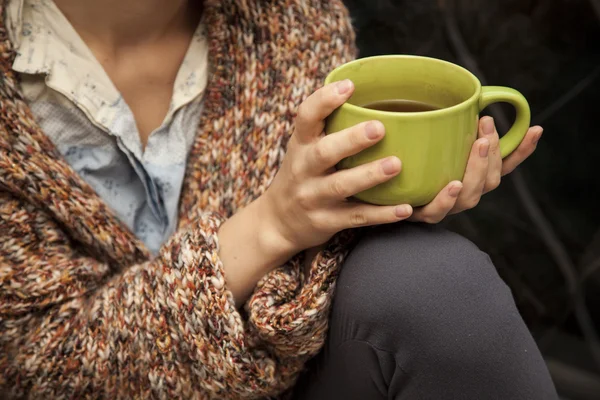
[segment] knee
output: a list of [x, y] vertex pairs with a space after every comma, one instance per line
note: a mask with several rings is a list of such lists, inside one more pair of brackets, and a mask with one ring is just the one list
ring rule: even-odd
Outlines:
[[333, 313], [342, 312], [359, 330], [376, 331], [378, 335], [387, 335], [402, 341], [412, 340], [429, 347], [437, 342], [464, 341], [465, 335], [477, 335], [514, 320], [518, 316], [510, 291], [498, 275], [489, 257], [469, 241], [462, 237], [433, 226], [402, 224], [373, 230], [362, 239], [346, 260], [339, 277]]

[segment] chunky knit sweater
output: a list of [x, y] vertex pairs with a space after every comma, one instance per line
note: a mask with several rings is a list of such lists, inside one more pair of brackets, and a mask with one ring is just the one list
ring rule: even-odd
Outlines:
[[[15, 54], [0, 18], [0, 397], [45, 399], [64, 398], [119, 398], [202, 399], [257, 398], [278, 395], [292, 387], [305, 362], [321, 348], [326, 334], [328, 312], [337, 274], [351, 243], [349, 231], [336, 236], [315, 258], [306, 277], [301, 270], [302, 254], [261, 279], [243, 311], [239, 313], [227, 288], [219, 252], [217, 232], [221, 222], [262, 194], [273, 178], [283, 158], [297, 106], [322, 83], [327, 72], [354, 56], [353, 34], [346, 10], [340, 0], [205, 0], [205, 10], [209, 36], [211, 76], [195, 143], [190, 153], [181, 200], [179, 229], [155, 258], [73, 170], [39, 128], [21, 94], [17, 74], [10, 70]], [[0, 17], [5, 12], [5, 1], [0, 0]]]

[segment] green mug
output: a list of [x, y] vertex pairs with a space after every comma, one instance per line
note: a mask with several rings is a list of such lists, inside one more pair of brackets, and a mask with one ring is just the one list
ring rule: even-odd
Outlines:
[[[530, 110], [527, 100], [516, 90], [504, 87], [488, 86], [483, 87], [477, 77], [464, 68], [446, 61], [425, 57], [402, 55], [389, 55], [359, 59], [343, 65], [332, 71], [326, 79], [326, 84], [350, 78], [356, 90], [348, 101], [332, 113], [326, 122], [325, 133], [330, 134], [369, 120], [380, 120], [386, 128], [386, 136], [374, 146], [341, 161], [337, 168], [350, 168], [390, 156], [395, 156], [402, 160], [402, 170], [399, 175], [384, 183], [355, 195], [358, 200], [380, 205], [411, 204], [414, 208], [429, 203], [450, 181], [463, 179], [471, 148], [477, 138], [479, 113], [492, 103], [507, 102], [516, 108], [516, 120], [512, 127], [500, 140], [500, 152], [503, 159], [517, 148], [525, 136], [530, 124]], [[431, 106], [434, 111], [410, 112], [395, 112], [363, 107], [387, 100], [406, 100]]]

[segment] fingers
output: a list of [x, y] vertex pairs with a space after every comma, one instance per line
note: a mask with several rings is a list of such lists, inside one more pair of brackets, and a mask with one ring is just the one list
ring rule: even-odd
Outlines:
[[[500, 154], [499, 137], [492, 117], [485, 117], [480, 120], [479, 137], [472, 149], [464, 179], [462, 189], [459, 182], [454, 182], [450, 184], [443, 190], [438, 195], [430, 204], [415, 210], [410, 218], [411, 221], [430, 223], [438, 223], [449, 214], [453, 214], [475, 207], [479, 202], [482, 195], [498, 187], [502, 176], [513, 171], [517, 166], [532, 154], [543, 132], [542, 128], [538, 126], [530, 128], [524, 140], [517, 150], [503, 161]], [[456, 193], [458, 198], [452, 199]]]
[[300, 105], [296, 119], [296, 127], [295, 134], [300, 142], [306, 143], [311, 141], [320, 136], [324, 128], [324, 121], [334, 110], [342, 105], [352, 94], [354, 90], [354, 85], [349, 79], [344, 81], [336, 82], [329, 84], [316, 91], [311, 95]]
[[529, 129], [523, 141], [514, 152], [504, 159], [501, 172], [502, 176], [509, 174], [515, 169], [534, 152], [543, 133], [543, 128], [540, 126], [536, 126]]
[[488, 170], [487, 177], [484, 186], [483, 193], [487, 193], [495, 189], [500, 185], [502, 173], [502, 159], [499, 146], [499, 136], [495, 126], [493, 118], [489, 117], [485, 117], [481, 119], [479, 129], [479, 138], [485, 138], [489, 140]]
[[341, 170], [325, 177], [319, 180], [316, 194], [319, 201], [341, 201], [356, 194], [386, 181], [397, 175], [401, 169], [401, 161], [396, 157], [389, 157], [384, 159], [365, 164], [349, 169]]
[[337, 209], [330, 215], [331, 221], [330, 226], [339, 231], [346, 229], [385, 224], [398, 222], [409, 218], [412, 212], [412, 207], [409, 205], [387, 206], [379, 206], [360, 203], [347, 203], [342, 207]]
[[452, 211], [456, 204], [463, 187], [463, 184], [459, 181], [453, 181], [446, 186], [436, 197], [432, 202], [423, 207], [415, 209], [409, 220], [415, 222], [422, 222], [430, 224], [435, 224], [440, 222]]
[[356, 154], [380, 141], [384, 137], [385, 129], [382, 123], [378, 121], [369, 121], [335, 133], [330, 134], [320, 139], [315, 145], [312, 155], [311, 167], [321, 172], [327, 170], [335, 165], [344, 158]]
[[490, 144], [488, 139], [484, 138], [476, 141], [472, 148], [463, 181], [463, 187], [455, 206], [451, 212], [454, 213], [473, 208], [478, 204], [482, 196], [488, 172], [489, 160], [489, 150]]

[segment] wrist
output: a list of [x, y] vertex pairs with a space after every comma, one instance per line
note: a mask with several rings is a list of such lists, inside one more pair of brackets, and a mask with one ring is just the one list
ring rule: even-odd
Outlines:
[[302, 250], [291, 238], [289, 234], [286, 234], [286, 230], [281, 218], [276, 214], [276, 205], [272, 202], [267, 193], [265, 193], [253, 202], [254, 212], [256, 213], [258, 226], [259, 226], [257, 238], [259, 248], [269, 254], [278, 254], [284, 261]]
[[225, 274], [225, 280], [238, 305], [243, 303], [251, 293], [257, 282], [265, 275], [285, 263], [300, 250], [293, 246], [280, 232], [276, 222], [276, 215], [267, 202], [259, 198], [233, 215], [220, 226], [218, 234], [220, 247], [219, 254]]

